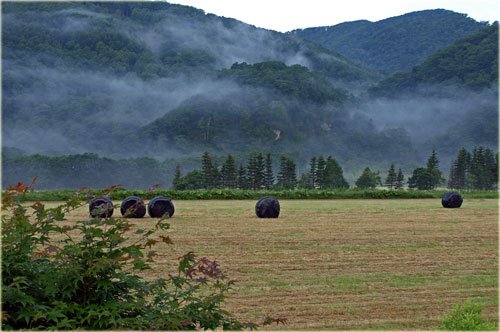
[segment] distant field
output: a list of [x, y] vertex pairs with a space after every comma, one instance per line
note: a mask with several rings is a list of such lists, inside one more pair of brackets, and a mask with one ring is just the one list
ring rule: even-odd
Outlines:
[[[265, 315], [286, 316], [289, 325], [272, 325], [270, 329], [437, 329], [442, 318], [455, 305], [470, 297], [485, 305], [485, 314], [496, 320], [498, 311], [498, 201], [494, 199], [465, 200], [461, 209], [442, 209], [439, 199], [357, 200], [281, 200], [282, 213], [279, 219], [257, 219], [254, 213], [255, 200], [174, 201], [176, 209], [169, 232], [174, 244], [159, 254], [153, 270], [148, 273], [150, 277], [164, 276], [175, 271], [178, 257], [189, 251], [218, 260], [230, 278], [238, 280], [227, 301], [227, 308], [242, 320], [258, 320]], [[70, 214], [70, 221], [87, 217], [88, 209], [82, 209]], [[133, 220], [136, 225], [154, 222], [149, 218]]]

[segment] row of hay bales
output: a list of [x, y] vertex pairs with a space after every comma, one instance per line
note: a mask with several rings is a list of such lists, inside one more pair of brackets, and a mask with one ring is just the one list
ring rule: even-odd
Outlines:
[[[128, 218], [143, 218], [147, 211], [150, 217], [155, 218], [161, 218], [167, 214], [171, 218], [176, 210], [170, 197], [159, 196], [155, 197], [146, 205], [142, 199], [136, 196], [129, 196], [124, 199], [120, 206], [120, 211], [122, 216]], [[278, 218], [280, 211], [280, 207], [278, 199], [272, 195], [259, 199], [256, 205], [256, 215], [260, 218]], [[108, 197], [100, 197], [89, 202], [89, 213], [92, 218], [108, 218], [112, 216], [114, 212], [114, 208], [112, 200]]]
[[[155, 218], [162, 218], [166, 213], [170, 217], [172, 217], [175, 211], [171, 198], [162, 196], [158, 196], [150, 200], [147, 206], [147, 211], [150, 217]], [[146, 212], [146, 206], [143, 200], [136, 196], [129, 196], [123, 200], [120, 207], [120, 211], [123, 217], [130, 218], [141, 218], [145, 216]], [[90, 216], [94, 218], [108, 218], [112, 216], [114, 211], [113, 203], [109, 197], [102, 197], [91, 200], [89, 204], [89, 208]]]
[[[158, 196], [149, 201], [147, 207], [147, 211], [150, 217], [155, 218], [160, 218], [168, 214], [168, 217], [172, 217], [175, 211], [175, 208], [170, 197]], [[130, 218], [141, 218], [145, 216], [146, 212], [146, 206], [143, 200], [136, 196], [129, 196], [123, 200], [120, 207], [120, 211], [123, 217]], [[273, 196], [266, 196], [258, 200], [255, 207], [256, 217], [263, 218], [278, 218], [280, 213], [280, 207], [279, 200]], [[114, 209], [111, 199], [107, 197], [93, 199], [89, 204], [89, 211], [92, 218], [108, 218], [113, 215]], [[442, 196], [441, 202], [443, 207], [448, 208], [458, 208], [462, 205], [463, 199], [459, 193], [455, 192], [449, 192]]]

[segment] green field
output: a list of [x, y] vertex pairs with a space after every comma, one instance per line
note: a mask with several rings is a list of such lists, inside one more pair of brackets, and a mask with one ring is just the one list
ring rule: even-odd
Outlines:
[[[159, 277], [175, 271], [178, 257], [191, 250], [200, 255], [219, 261], [230, 278], [238, 282], [226, 301], [226, 307], [240, 319], [257, 321], [266, 315], [287, 317], [289, 324], [267, 327], [271, 329], [303, 330], [308, 329], [437, 329], [443, 317], [456, 304], [462, 304], [468, 297], [485, 306], [484, 314], [491, 319], [497, 319], [498, 305], [498, 201], [494, 199], [466, 199], [461, 209], [442, 209], [439, 199], [358, 200], [281, 200], [281, 214], [279, 219], [259, 219], [254, 216], [255, 200], [174, 200], [176, 210], [168, 234], [175, 243], [159, 253], [153, 269], [147, 277]], [[69, 214], [69, 222], [87, 217], [87, 207]], [[131, 219], [134, 225], [154, 224], [151, 218]]]

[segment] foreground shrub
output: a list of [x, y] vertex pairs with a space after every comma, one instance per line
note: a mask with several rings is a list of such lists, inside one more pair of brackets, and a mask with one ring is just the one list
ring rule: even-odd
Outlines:
[[[2, 329], [88, 329], [92, 330], [125, 329], [145, 330], [212, 329], [220, 328], [229, 329], [255, 328], [256, 324], [240, 322], [220, 307], [232, 283], [227, 278], [217, 263], [206, 258], [199, 259], [191, 252], [181, 257], [176, 275], [149, 281], [136, 274], [149, 269], [155, 255], [154, 247], [160, 245], [170, 245], [171, 241], [164, 231], [170, 227], [166, 219], [159, 219], [154, 230], [137, 229], [132, 233], [132, 225], [122, 218], [90, 219], [70, 224], [62, 225], [67, 213], [84, 205], [95, 195], [89, 191], [77, 193], [57, 208], [48, 208], [38, 202], [29, 206], [22, 204], [24, 196], [32, 187], [19, 184], [7, 189], [3, 196], [2, 215]], [[110, 194], [111, 189], [96, 194], [100, 196]], [[266, 323], [283, 321], [267, 318]]]
[[482, 314], [483, 306], [468, 299], [463, 305], [458, 305], [447, 315], [443, 318], [442, 327], [445, 330], [468, 331], [477, 330], [481, 331], [488, 330], [496, 330], [495, 324], [484, 319]]

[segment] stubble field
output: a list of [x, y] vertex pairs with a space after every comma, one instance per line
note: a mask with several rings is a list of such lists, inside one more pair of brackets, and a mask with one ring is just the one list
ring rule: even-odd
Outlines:
[[[461, 209], [443, 209], [437, 199], [409, 200], [281, 200], [281, 214], [279, 219], [258, 219], [254, 212], [255, 201], [174, 201], [176, 210], [168, 234], [175, 244], [162, 249], [156, 258], [153, 269], [146, 274], [147, 278], [166, 276], [176, 270], [178, 257], [190, 251], [218, 261], [228, 276], [238, 282], [226, 301], [226, 308], [242, 320], [258, 321], [266, 315], [287, 317], [288, 325], [274, 325], [263, 329], [309, 330], [314, 329], [437, 329], [443, 317], [453, 306], [471, 298], [485, 306], [484, 312], [490, 319], [498, 319], [498, 201], [491, 199], [466, 200]], [[88, 210], [83, 208], [68, 215], [69, 222], [88, 218]], [[153, 218], [130, 219], [135, 226], [154, 225]]]

